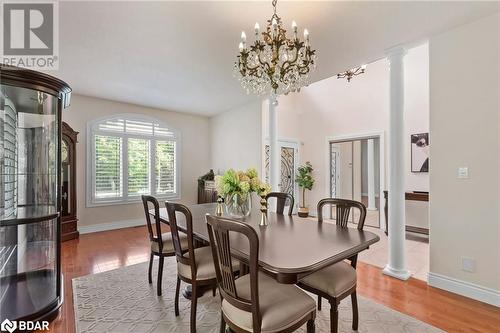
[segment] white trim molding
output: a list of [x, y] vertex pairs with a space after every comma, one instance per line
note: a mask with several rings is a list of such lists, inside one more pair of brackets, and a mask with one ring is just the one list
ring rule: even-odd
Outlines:
[[118, 221], [116, 221], [105, 223], [94, 224], [81, 226], [78, 227], [80, 234], [85, 234], [97, 232], [113, 230], [131, 227], [141, 226], [146, 225], [145, 218], [136, 218], [138, 219], [133, 219]]
[[404, 281], [408, 280], [411, 276], [412, 275], [410, 271], [406, 269], [396, 269], [387, 264], [382, 271], [384, 274], [393, 277]]
[[485, 287], [472, 283], [453, 278], [436, 273], [430, 272], [428, 274], [428, 285], [437, 288], [441, 289], [467, 297], [473, 299], [498, 307], [500, 307], [500, 291]]

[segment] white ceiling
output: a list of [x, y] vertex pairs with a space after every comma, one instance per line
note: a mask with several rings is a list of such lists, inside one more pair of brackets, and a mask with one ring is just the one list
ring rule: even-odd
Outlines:
[[[83, 2], [60, 2], [60, 71], [54, 74], [70, 84], [75, 93], [159, 108], [168, 110], [206, 115], [213, 115], [248, 102], [257, 97], [246, 95], [231, 71], [237, 54], [240, 32], [245, 29], [249, 37], [257, 20], [262, 27], [273, 11], [269, 2]], [[285, 2], [279, 1], [278, 12], [288, 27], [293, 19], [298, 23], [300, 29], [307, 27], [311, 35], [311, 42], [318, 54], [318, 66], [313, 76], [313, 81], [329, 77], [345, 69], [383, 57], [385, 49], [401, 43], [418, 43], [435, 34], [490, 14], [500, 9], [500, 2]]]

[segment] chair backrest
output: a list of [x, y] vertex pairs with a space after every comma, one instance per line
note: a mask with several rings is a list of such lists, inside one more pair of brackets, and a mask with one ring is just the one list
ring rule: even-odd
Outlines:
[[277, 198], [277, 202], [276, 213], [279, 214], [283, 215], [284, 213], [284, 209], [287, 201], [288, 199], [289, 205], [288, 215], [292, 215], [293, 210], [294, 206], [294, 198], [291, 194], [282, 192], [271, 192], [266, 196], [266, 200], [269, 200], [269, 198]]
[[[192, 219], [192, 214], [188, 207], [182, 204], [170, 202], [165, 202], [167, 211], [174, 249], [176, 256], [177, 262], [191, 267], [191, 275], [192, 279], [195, 279], [197, 270], [195, 258]], [[183, 214], [186, 222], [185, 232], [188, 238], [188, 247], [187, 251], [182, 248], [179, 233], [179, 225], [178, 225], [176, 212], [179, 212]], [[186, 256], [186, 251], [190, 255]]]
[[343, 227], [347, 227], [348, 222], [350, 213], [352, 208], [355, 208], [359, 210], [360, 214], [357, 225], [358, 230], [362, 230], [363, 229], [366, 216], [366, 208], [364, 204], [360, 202], [352, 200], [333, 198], [326, 198], [319, 201], [317, 207], [318, 222], [323, 222], [323, 206], [328, 204], [336, 206], [336, 214], [335, 216], [336, 224]]
[[[158, 246], [160, 253], [163, 248], [163, 244], [161, 236], [161, 225], [159, 208], [159, 204], [156, 198], [152, 196], [148, 195], [142, 195], [141, 197], [143, 204], [147, 225], [149, 236], [150, 241], [158, 242]], [[150, 204], [152, 204], [154, 211], [154, 226], [151, 220], [150, 208]]]
[[[261, 316], [259, 304], [258, 287], [258, 261], [259, 241], [256, 231], [250, 226], [241, 222], [220, 217], [213, 216], [206, 214], [207, 226], [214, 262], [219, 290], [221, 295], [227, 302], [241, 310], [252, 313], [253, 328], [253, 332], [261, 332]], [[232, 266], [230, 239], [230, 232], [243, 234], [248, 240], [250, 252], [249, 260], [250, 280], [250, 291], [251, 299], [246, 299], [239, 296], [235, 283], [234, 270]]]

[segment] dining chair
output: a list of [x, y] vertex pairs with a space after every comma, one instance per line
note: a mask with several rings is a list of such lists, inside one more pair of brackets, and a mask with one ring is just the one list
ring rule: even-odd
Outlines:
[[[218, 288], [222, 299], [221, 308], [221, 320], [220, 333], [225, 332], [226, 324], [233, 332], [292, 332], [307, 323], [307, 333], [315, 332], [316, 305], [312, 298], [294, 285], [279, 283], [274, 279], [258, 271], [258, 263], [259, 241], [256, 231], [249, 225], [238, 221], [207, 215], [207, 227], [215, 265]], [[249, 273], [236, 279], [232, 272], [233, 268], [232, 263], [231, 240], [230, 233], [234, 234], [239, 241], [248, 241], [249, 247]]]
[[267, 201], [271, 198], [276, 198], [277, 200], [276, 213], [282, 215], [284, 214], [284, 210], [287, 200], [289, 204], [289, 206], [288, 215], [292, 215], [293, 210], [294, 206], [294, 198], [291, 194], [282, 192], [271, 192], [265, 196]]
[[[174, 256], [175, 254], [172, 236], [171, 232], [162, 233], [159, 208], [159, 203], [155, 197], [148, 195], [143, 195], [141, 196], [145, 213], [151, 248], [148, 272], [148, 282], [152, 284], [152, 270], [154, 255], [159, 257], [158, 277], [157, 282], [157, 295], [162, 296], [162, 276], [163, 272], [164, 258]], [[179, 235], [182, 247], [187, 249], [187, 235], [183, 234]], [[152, 204], [154, 211], [154, 226], [151, 220], [150, 208], [150, 204]]]
[[[197, 299], [202, 296], [204, 290], [208, 288], [213, 290], [214, 297], [217, 287], [217, 281], [213, 258], [210, 246], [199, 247], [195, 247], [195, 241], [193, 235], [193, 229], [192, 214], [188, 207], [179, 203], [165, 202], [171, 229], [175, 254], [177, 261], [177, 280], [174, 304], [175, 315], [179, 317], [179, 290], [181, 281], [192, 285], [191, 300], [190, 327], [190, 333], [196, 332], [196, 321]], [[179, 225], [177, 219], [177, 212], [183, 214], [185, 219], [185, 230], [187, 234], [187, 250], [182, 247], [182, 242], [180, 236]], [[237, 271], [238, 265], [237, 261], [233, 260], [234, 271]]]
[[[352, 329], [357, 331], [359, 319], [356, 289], [357, 276], [356, 272], [357, 254], [349, 259], [350, 263], [343, 261], [325, 268], [305, 277], [299, 281], [298, 286], [305, 290], [318, 295], [318, 310], [321, 310], [321, 301], [322, 297], [326, 298], [330, 304], [330, 324], [331, 332], [338, 332], [338, 306], [343, 299], [350, 295], [351, 296], [353, 316]], [[319, 201], [317, 207], [318, 223], [323, 223], [323, 214], [322, 210], [325, 205], [335, 205], [335, 221], [338, 226], [344, 228], [348, 228], [349, 217], [352, 209], [359, 209], [359, 217], [357, 223], [357, 229], [362, 230], [363, 228], [366, 216], [366, 207], [360, 202], [351, 200], [332, 198], [327, 198]]]

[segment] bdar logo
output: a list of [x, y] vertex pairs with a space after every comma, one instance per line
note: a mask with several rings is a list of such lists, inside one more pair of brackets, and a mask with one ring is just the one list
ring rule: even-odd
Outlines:
[[0, 330], [3, 331], [7, 331], [11, 333], [12, 333], [16, 330], [17, 326], [17, 323], [14, 321], [10, 321], [9, 319], [5, 319], [1, 324], [0, 326]]

